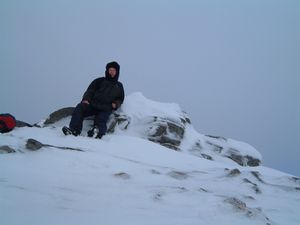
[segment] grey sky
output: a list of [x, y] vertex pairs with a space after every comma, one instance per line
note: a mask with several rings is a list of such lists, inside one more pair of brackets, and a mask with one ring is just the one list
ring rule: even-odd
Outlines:
[[121, 65], [120, 80], [124, 83], [126, 94], [140, 90], [147, 98], [163, 102], [176, 102], [189, 114], [196, 129], [201, 133], [225, 136], [250, 143], [263, 154], [265, 165], [300, 176], [299, 158], [300, 134], [300, 106], [299, 102], [300, 90], [300, 1], [294, 0], [253, 0], [227, 1], [175, 0], [123, 1], [119, 0], [95, 1], [56, 0], [48, 1], [30, 0], [26, 1], [0, 0], [0, 54], [1, 112], [9, 112], [15, 115], [18, 119], [34, 123], [60, 107], [73, 106], [78, 103], [88, 84], [95, 78], [103, 75], [105, 64], [112, 60], [117, 60]]

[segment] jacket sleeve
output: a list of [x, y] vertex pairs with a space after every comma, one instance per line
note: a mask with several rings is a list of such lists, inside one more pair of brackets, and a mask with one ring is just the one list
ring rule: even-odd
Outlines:
[[84, 94], [82, 98], [82, 100], [86, 100], [90, 102], [91, 102], [92, 99], [96, 91], [98, 86], [99, 86], [99, 84], [102, 80], [102, 78], [98, 78], [93, 81], [92, 82], [87, 89]]
[[116, 103], [117, 107], [116, 109], [118, 109], [121, 105], [123, 102], [125, 97], [124, 90], [122, 83], [119, 82], [120, 91], [120, 95], [115, 99], [114, 103]]

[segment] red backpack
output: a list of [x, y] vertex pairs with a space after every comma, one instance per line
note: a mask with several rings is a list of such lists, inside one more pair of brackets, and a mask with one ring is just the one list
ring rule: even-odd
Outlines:
[[0, 133], [5, 133], [10, 131], [13, 130], [16, 125], [16, 119], [11, 114], [5, 113], [7, 114], [0, 114]]

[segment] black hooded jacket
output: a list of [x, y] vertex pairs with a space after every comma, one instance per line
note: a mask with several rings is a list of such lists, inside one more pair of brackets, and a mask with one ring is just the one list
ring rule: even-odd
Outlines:
[[105, 73], [105, 77], [101, 77], [96, 79], [91, 83], [86, 91], [83, 96], [82, 100], [86, 100], [90, 102], [91, 106], [100, 111], [106, 111], [108, 112], [114, 110], [112, 107], [112, 103], [115, 103], [118, 109], [124, 100], [124, 89], [122, 83], [118, 81], [119, 75], [119, 66], [117, 63], [118, 67], [110, 66], [117, 69], [117, 73], [115, 77], [113, 79], [108, 73], [108, 68], [111, 67], [107, 64]]

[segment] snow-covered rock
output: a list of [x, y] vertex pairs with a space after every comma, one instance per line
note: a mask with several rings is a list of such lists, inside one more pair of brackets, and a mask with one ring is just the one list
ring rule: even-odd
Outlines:
[[[92, 125], [92, 120], [85, 121], [84, 133], [80, 136], [64, 136], [61, 131], [61, 127], [69, 123], [71, 109], [66, 115], [61, 109], [62, 116], [52, 115], [52, 122], [45, 120], [39, 123], [39, 126], [15, 128], [12, 132], [0, 135], [0, 164], [0, 224], [17, 225], [21, 224], [40, 225], [60, 224], [64, 225], [99, 224], [114, 225], [118, 224], [169, 225], [183, 224], [194, 225], [205, 224], [240, 225], [277, 225], [281, 224], [296, 225], [300, 224], [300, 178], [256, 164], [253, 160], [261, 160], [260, 154], [251, 145], [226, 138], [199, 134], [192, 126], [186, 114], [175, 104], [158, 103], [147, 99], [138, 92], [127, 97], [122, 107], [110, 120], [110, 132], [100, 140], [86, 137], [85, 132]], [[161, 143], [157, 140], [164, 136], [180, 141], [175, 143], [167, 142]], [[173, 144], [172, 148], [165, 143]], [[173, 124], [179, 127], [173, 128]]]
[[[146, 98], [140, 93], [133, 93], [127, 97], [120, 110], [112, 114], [108, 123], [108, 133], [128, 135], [144, 138], [157, 143], [174, 150], [186, 152], [210, 160], [217, 160], [221, 157], [225, 157], [242, 166], [258, 166], [261, 162], [261, 154], [248, 144], [225, 138], [200, 134], [195, 131], [187, 114], [175, 103], [162, 103], [153, 101]], [[38, 124], [43, 127], [46, 126], [59, 127], [63, 124], [67, 124], [75, 107], [66, 107], [51, 113], [47, 119]], [[83, 133], [85, 133], [93, 123], [93, 118], [87, 118], [84, 128]]]

